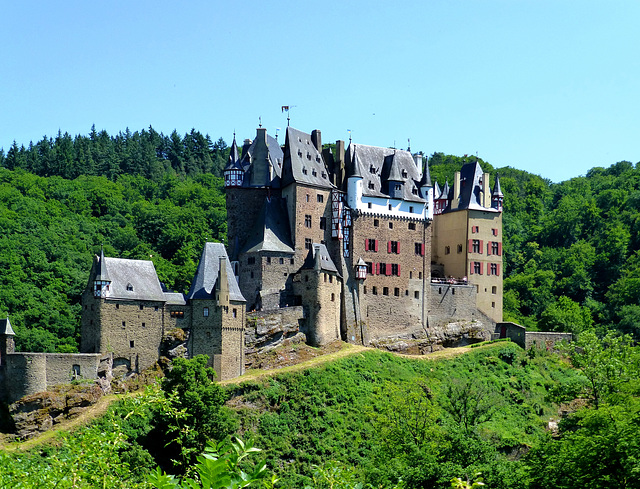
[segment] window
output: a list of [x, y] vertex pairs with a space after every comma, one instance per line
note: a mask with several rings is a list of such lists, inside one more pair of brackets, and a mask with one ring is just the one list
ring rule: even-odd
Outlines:
[[394, 289], [394, 296], [399, 297], [400, 293], [400, 289], [397, 287], [395, 288]]
[[388, 206], [388, 210], [391, 211], [392, 210], [392, 206], [390, 203]]
[[379, 219], [374, 219], [374, 227], [379, 227]]
[[309, 238], [305, 238], [305, 249], [310, 250], [312, 247], [312, 240]]
[[304, 175], [307, 175], [308, 174], [308, 170], [304, 167], [303, 166], [303, 170], [302, 170]]
[[373, 263], [371, 262], [366, 262], [367, 270], [367, 274], [369, 275], [373, 275]]
[[391, 267], [391, 274], [394, 276], [400, 276], [400, 265], [398, 264], [392, 264]]
[[409, 278], [412, 279], [413, 277], [413, 273], [411, 270], [409, 273]]
[[365, 242], [365, 251], [372, 251], [377, 252], [378, 250], [378, 240], [374, 239], [366, 239]]
[[126, 321], [122, 321], [122, 327], [125, 328], [126, 326]]
[[279, 258], [279, 264], [282, 265], [284, 264], [284, 258], [280, 257], [282, 258]]
[[495, 308], [495, 302], [492, 302], [492, 308]]
[[294, 260], [292, 257], [290, 260], [290, 264], [293, 265], [294, 265]]
[[250, 274], [250, 278], [254, 278], [254, 271], [251, 271]]
[[379, 274], [382, 275], [387, 275], [387, 264], [385, 263], [379, 263]]
[[307, 194], [305, 195], [306, 201], [307, 202], [309, 202], [310, 198], [309, 194]]
[[134, 340], [130, 340], [130, 347], [133, 348], [134, 348]]
[[156, 312], [159, 310], [159, 306], [155, 306], [154, 309]]
[[329, 283], [333, 283], [333, 276], [331, 275], [329, 275]]
[[[312, 171], [312, 176], [316, 177], [317, 176], [317, 172], [314, 168]], [[308, 156], [310, 160], [310, 155], [308, 155]]]
[[472, 242], [472, 252], [475, 253], [480, 253], [481, 248], [480, 241], [481, 240], [473, 239]]
[[146, 327], [146, 323], [144, 322], [142, 322], [142, 326], [143, 328]]
[[388, 296], [389, 294], [389, 288], [387, 287], [383, 287], [383, 295]]
[[420, 276], [418, 277], [421, 281], [422, 277], [422, 272], [418, 272], [420, 273], [418, 275]]
[[457, 247], [457, 253], [462, 253], [463, 248], [462, 244], [458, 244]]
[[367, 294], [367, 286], [363, 286], [363, 293], [366, 294]]
[[414, 223], [408, 223], [408, 229], [411, 230], [415, 230], [416, 228], [416, 224]]
[[418, 190], [415, 186], [412, 190], [412, 194], [414, 195], [418, 195]]
[[237, 317], [237, 310], [235, 307], [232, 311], [232, 317], [235, 318]]
[[407, 171], [403, 169], [401, 173], [403, 178], [407, 178], [408, 176], [408, 175]]
[[133, 291], [134, 289], [132, 284], [130, 283], [128, 283], [126, 287], [126, 290], [129, 291]]
[[369, 182], [368, 184], [368, 188], [373, 190], [374, 188], [375, 190], [375, 186], [373, 182]]
[[184, 311], [171, 311], [170, 313], [170, 317], [179, 318], [183, 318], [184, 316]]
[[321, 217], [319, 223], [320, 228], [321, 230], [325, 230], [326, 228], [326, 219], [325, 217]]
[[496, 228], [492, 228], [492, 235], [494, 236], [498, 236], [498, 229]]
[[492, 294], [496, 294], [497, 292], [497, 288], [496, 286], [492, 286]]
[[317, 202], [319, 203], [323, 203], [324, 199], [324, 196], [321, 194], [317, 194]]
[[446, 246], [444, 251], [445, 255], [451, 254], [450, 253], [450, 247], [448, 246]]
[[368, 209], [371, 209], [372, 208], [372, 204], [370, 201], [368, 204], [367, 202]]
[[412, 206], [409, 207], [409, 212], [412, 213], [414, 212], [414, 207]]
[[491, 242], [491, 254], [500, 256], [499, 255], [501, 254], [500, 243], [498, 242]]
[[419, 291], [415, 291], [414, 293], [414, 297], [415, 299], [419, 299], [420, 296]]
[[72, 367], [72, 375], [74, 379], [75, 379], [81, 376], [81, 372], [80, 365], [74, 364]]
[[401, 191], [402, 189], [402, 188], [401, 184], [395, 184], [394, 186], [394, 190], [397, 191]]
[[393, 229], [393, 222], [389, 222], [389, 229]]
[[424, 243], [415, 243], [414, 246], [415, 255], [424, 256], [425, 251], [425, 247]]
[[267, 257], [266, 260], [267, 264], [271, 264], [271, 257]]
[[255, 257], [249, 257], [247, 261], [248, 265], [250, 265], [255, 264]]
[[144, 305], [139, 305], [139, 310], [143, 310], [144, 309]]
[[498, 270], [498, 264], [495, 263], [491, 263], [490, 266], [490, 275], [495, 275], [495, 276], [499, 275]]
[[376, 170], [374, 166], [372, 164], [369, 169], [369, 170], [371, 174], [375, 174], [376, 172]]
[[472, 226], [471, 230], [474, 234], [479, 232], [479, 226]]
[[310, 228], [312, 227], [312, 219], [311, 215], [305, 215], [305, 227]]
[[374, 286], [373, 285], [372, 290], [373, 295], [377, 295], [377, 288], [378, 287]]
[[477, 274], [482, 274], [482, 263], [478, 262], [472, 262], [472, 269], [473, 267], [472, 273]]
[[209, 309], [208, 307], [204, 307], [203, 310], [203, 317], [208, 317], [209, 315]]
[[335, 301], [335, 295], [333, 292], [331, 295], [331, 301]]
[[400, 250], [400, 245], [398, 241], [389, 241], [388, 244], [388, 253], [390, 253], [399, 254]]
[[327, 282], [327, 274], [325, 273], [323, 273], [323, 281], [326, 282]]

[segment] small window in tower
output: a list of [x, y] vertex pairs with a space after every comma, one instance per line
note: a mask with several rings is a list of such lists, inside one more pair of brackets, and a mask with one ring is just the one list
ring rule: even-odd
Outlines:
[[305, 198], [306, 202], [309, 202], [310, 200], [310, 196], [309, 194], [305, 194]]
[[397, 286], [395, 289], [394, 287], [394, 296], [398, 297], [400, 294], [400, 290]]
[[144, 322], [142, 322], [142, 326], [143, 328], [146, 327], [146, 323]]
[[457, 253], [462, 253], [463, 248], [461, 244], [458, 244], [457, 247]]
[[128, 283], [126, 287], [126, 290], [129, 291], [133, 291], [134, 289], [132, 284], [130, 283]]
[[292, 257], [290, 260], [290, 264], [293, 265], [294, 265], [294, 260]]
[[409, 207], [409, 212], [412, 213], [414, 212], [414, 207], [412, 206]]
[[125, 328], [126, 326], [126, 321], [122, 321], [122, 328]]
[[418, 277], [421, 281], [422, 279], [422, 272], [419, 272], [418, 276], [419, 274], [419, 277]]
[[407, 178], [408, 174], [406, 170], [403, 169], [401, 173], [403, 178]]
[[371, 174], [375, 174], [376, 172], [376, 170], [374, 166], [372, 165], [371, 164], [369, 170]]
[[130, 347], [133, 348], [134, 348], [134, 340], [130, 340]]
[[116, 303], [115, 308], [118, 309], [119, 309], [119, 305], [120, 304]]
[[156, 312], [159, 310], [159, 306], [155, 306], [154, 309]]
[[402, 188], [401, 184], [395, 184], [394, 187], [395, 191], [401, 191], [402, 189]]
[[498, 229], [496, 228], [492, 228], [492, 235], [494, 236], [498, 236]]
[[319, 203], [323, 203], [324, 199], [324, 198], [323, 194], [317, 194], [317, 202]]
[[389, 229], [393, 229], [393, 222], [389, 222]]
[[496, 286], [492, 286], [492, 294], [496, 294], [497, 292], [497, 288]]
[[309, 238], [305, 238], [305, 249], [310, 250], [311, 250], [312, 246], [312, 240]]
[[81, 372], [80, 365], [76, 364], [75, 363], [72, 367], [72, 375], [73, 379], [76, 379], [81, 376]]
[[139, 305], [139, 309], [142, 310], [144, 309], [144, 306], [143, 305]]
[[445, 250], [444, 251], [445, 255], [451, 254], [450, 253], [450, 248], [449, 246], [445, 246]]
[[367, 203], [368, 210], [369, 209], [373, 208], [372, 207], [372, 203], [371, 202]]
[[279, 263], [280, 265], [284, 264], [284, 258], [280, 257], [282, 258], [279, 258]]
[[321, 230], [325, 230], [326, 228], [326, 219], [325, 217], [321, 217], [319, 223], [320, 228]]
[[271, 257], [267, 257], [266, 260], [267, 264], [271, 264]]
[[237, 317], [237, 310], [238, 309], [234, 308], [232, 310], [232, 317], [235, 318]]
[[324, 179], [328, 178], [327, 177], [326, 173], [324, 171], [322, 172], [321, 173], [321, 177]]
[[373, 295], [377, 295], [377, 288], [378, 287], [374, 286], [373, 285], [372, 290]]
[[414, 291], [414, 297], [415, 299], [419, 299], [420, 297], [419, 291]]
[[383, 295], [388, 296], [389, 294], [389, 288], [387, 287], [383, 287]]
[[366, 294], [367, 294], [367, 286], [363, 286], [363, 293]]
[[203, 317], [208, 317], [209, 315], [209, 309], [208, 307], [204, 307], [203, 310]]
[[375, 188], [375, 186], [373, 182], [371, 180], [368, 184], [368, 188], [372, 190], [376, 189]]
[[255, 257], [249, 257], [247, 261], [248, 265], [250, 265], [255, 264]]
[[492, 302], [492, 308], [493, 308], [497, 307], [495, 306], [495, 302]]
[[414, 223], [408, 223], [408, 229], [411, 230], [415, 230], [416, 228], [416, 224]]
[[392, 204], [388, 204], [388, 210], [391, 211], [392, 209]]
[[331, 295], [331, 301], [335, 301], [335, 295], [333, 292]]
[[94, 308], [94, 304], [91, 304], [91, 309], [93, 312]]
[[331, 275], [329, 275], [329, 283], [333, 283], [333, 276]]
[[312, 176], [316, 177], [317, 176], [317, 172], [314, 168], [312, 171]]
[[254, 271], [251, 271], [250, 274], [250, 278], [254, 278]]
[[308, 170], [306, 168], [302, 168], [304, 169], [302, 170], [304, 175], [307, 175], [308, 174]]
[[415, 186], [412, 190], [412, 194], [414, 195], [418, 195], [418, 190]]
[[374, 219], [374, 227], [379, 227], [379, 221], [378, 219]]

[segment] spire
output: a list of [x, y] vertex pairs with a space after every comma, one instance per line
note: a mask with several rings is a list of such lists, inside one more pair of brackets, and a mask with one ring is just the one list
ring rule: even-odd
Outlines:
[[241, 169], [240, 164], [240, 160], [239, 153], [236, 141], [236, 136], [234, 131], [233, 141], [227, 164], [224, 171], [229, 170]]
[[429, 167], [428, 163], [428, 159], [427, 159], [424, 166], [422, 178], [420, 182], [420, 187], [431, 187], [433, 186], [431, 180]]
[[361, 175], [359, 160], [357, 154], [357, 147], [358, 146], [354, 145], [354, 155], [352, 161], [352, 166], [351, 171], [349, 177], [355, 177], [362, 178], [362, 173]]
[[390, 167], [390, 171], [387, 180], [392, 181], [398, 182], [402, 182], [406, 179], [402, 177], [400, 168], [400, 164], [396, 156], [395, 152], [394, 152], [391, 163]]
[[441, 193], [440, 198], [443, 199], [448, 199], [450, 191], [450, 188], [448, 183], [448, 179], [447, 179]]
[[101, 252], [99, 260], [98, 268], [98, 272], [95, 278], [95, 281], [109, 282], [111, 281], [108, 274], [105, 261], [103, 246], [101, 246]]
[[14, 336], [15, 334], [10, 324], [9, 317], [5, 318], [7, 319], [0, 319], [0, 335], [9, 335]]
[[495, 183], [492, 194], [492, 197], [504, 197], [503, 193], [502, 193], [500, 185], [499, 176], [500, 175], [496, 174]]
[[436, 179], [434, 186], [434, 200], [436, 200], [440, 198], [441, 194], [441, 190], [439, 185]]

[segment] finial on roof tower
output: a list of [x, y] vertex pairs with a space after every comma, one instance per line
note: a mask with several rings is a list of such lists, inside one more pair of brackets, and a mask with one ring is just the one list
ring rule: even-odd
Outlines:
[[407, 151], [410, 152], [411, 152], [410, 143], [410, 138], [408, 138], [408, 147]]
[[259, 120], [259, 128], [262, 128], [261, 117], [260, 115]]

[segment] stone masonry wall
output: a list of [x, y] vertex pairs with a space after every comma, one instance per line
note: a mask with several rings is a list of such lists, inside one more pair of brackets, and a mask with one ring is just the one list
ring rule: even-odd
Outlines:
[[572, 341], [573, 337], [571, 333], [545, 332], [526, 332], [525, 337], [525, 348], [528, 349], [534, 346], [543, 349], [554, 349], [556, 342], [563, 341]]
[[221, 333], [222, 355], [222, 361], [221, 370], [219, 374], [221, 380], [225, 380], [237, 377], [244, 373], [245, 357], [245, 347], [244, 340], [246, 316], [245, 315], [245, 304], [241, 302], [230, 301], [228, 307], [221, 308], [223, 325]]
[[259, 214], [267, 196], [268, 189], [264, 188], [225, 188], [227, 213], [227, 235], [238, 239], [229, 243], [229, 247], [230, 257], [240, 251], [234, 249], [237, 240], [238, 246], [242, 246], [252, 229], [253, 219]]
[[430, 291], [428, 306], [429, 327], [441, 327], [454, 320], [465, 319], [471, 320], [476, 319], [477, 312], [476, 305], [476, 288], [472, 285], [436, 284], [432, 283], [430, 286]]
[[[429, 292], [431, 231], [428, 223], [422, 221], [367, 214], [358, 214], [353, 221], [352, 246], [352, 263], [356, 263], [360, 257], [366, 262], [373, 273], [368, 273], [359, 298], [362, 317], [371, 340], [388, 336], [406, 336], [425, 327]], [[387, 274], [381, 274], [383, 262], [388, 270], [394, 264], [400, 269]], [[377, 240], [377, 251], [369, 245], [369, 240]]]
[[303, 269], [300, 274], [300, 280], [295, 282], [296, 293], [301, 297], [306, 319], [303, 332], [307, 335], [307, 342], [314, 346], [321, 346], [340, 338], [340, 316], [341, 294], [342, 285], [340, 280], [335, 274], [311, 269]]

